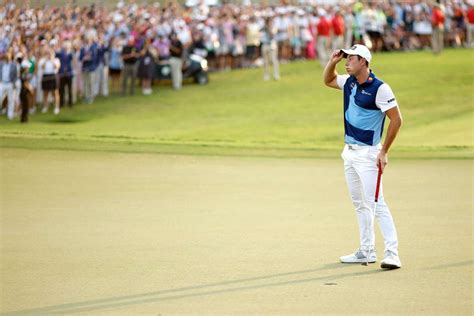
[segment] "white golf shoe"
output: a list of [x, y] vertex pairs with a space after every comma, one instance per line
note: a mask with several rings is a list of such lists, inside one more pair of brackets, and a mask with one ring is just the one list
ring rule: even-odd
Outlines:
[[401, 268], [401, 262], [398, 256], [399, 255], [397, 255], [389, 250], [388, 249], [385, 253], [384, 259], [381, 262], [381, 268], [386, 269], [396, 269]]
[[373, 263], [377, 261], [377, 259], [376, 254], [374, 250], [371, 250], [369, 256], [369, 260], [367, 260], [367, 251], [364, 251], [360, 249], [357, 250], [357, 251], [352, 254], [340, 257], [340, 261], [343, 263], [366, 263], [364, 262]]

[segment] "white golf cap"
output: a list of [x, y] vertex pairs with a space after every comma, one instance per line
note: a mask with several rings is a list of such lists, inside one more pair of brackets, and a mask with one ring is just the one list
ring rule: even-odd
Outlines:
[[365, 46], [360, 44], [356, 44], [349, 49], [341, 49], [341, 51], [345, 54], [344, 57], [347, 57], [347, 55], [357, 55], [366, 59], [366, 60], [369, 64], [371, 61], [372, 56], [369, 49]]

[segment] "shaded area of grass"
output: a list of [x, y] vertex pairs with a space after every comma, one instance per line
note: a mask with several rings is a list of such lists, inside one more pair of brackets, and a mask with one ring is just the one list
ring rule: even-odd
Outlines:
[[[221, 142], [188, 142], [184, 143], [179, 141], [153, 142], [140, 141], [126, 138], [112, 140], [108, 138], [104, 141], [100, 138], [93, 140], [58, 138], [54, 139], [50, 138], [46, 139], [22, 138], [11, 137], [1, 139], [0, 146], [7, 148], [17, 148], [85, 151], [93, 151], [135, 153], [148, 153], [221, 156], [242, 156], [288, 158], [338, 158], [343, 146], [328, 148], [306, 148], [294, 146], [279, 146], [263, 144], [256, 144], [244, 146]], [[416, 147], [399, 147], [390, 154], [391, 158], [416, 159], [474, 159], [472, 147], [464, 146], [451, 146], [439, 147], [420, 146]]]

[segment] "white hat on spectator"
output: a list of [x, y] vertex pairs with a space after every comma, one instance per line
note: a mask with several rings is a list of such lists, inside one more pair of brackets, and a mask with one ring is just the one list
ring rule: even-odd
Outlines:
[[369, 49], [364, 45], [358, 44], [357, 44], [348, 49], [341, 49], [341, 50], [344, 54], [345, 59], [348, 55], [356, 55], [366, 59], [366, 60], [369, 64], [371, 61], [372, 56]]
[[30, 68], [31, 66], [31, 64], [29, 60], [25, 59], [23, 59], [20, 66], [23, 68]]
[[123, 20], [123, 16], [121, 14], [117, 13], [113, 16], [113, 22], [118, 23], [122, 21]]
[[199, 23], [196, 27], [197, 30], [202, 31], [204, 29], [205, 25], [203, 23]]

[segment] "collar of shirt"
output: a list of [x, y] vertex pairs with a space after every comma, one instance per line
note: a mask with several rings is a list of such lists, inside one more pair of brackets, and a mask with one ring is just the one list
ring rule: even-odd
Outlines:
[[358, 86], [363, 87], [371, 85], [375, 80], [375, 74], [370, 70], [369, 76], [365, 82], [361, 84], [360, 85], [355, 77], [354, 76], [355, 81]]

